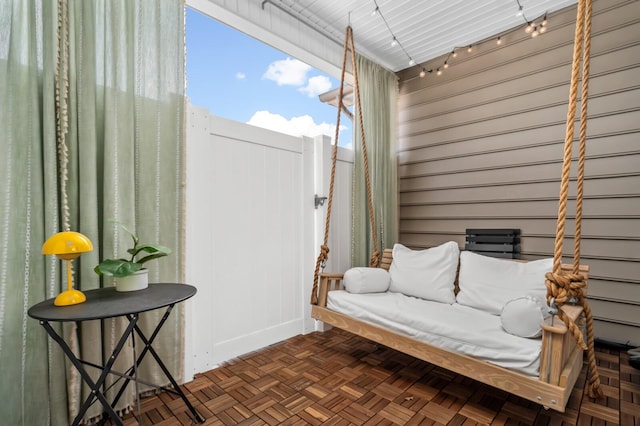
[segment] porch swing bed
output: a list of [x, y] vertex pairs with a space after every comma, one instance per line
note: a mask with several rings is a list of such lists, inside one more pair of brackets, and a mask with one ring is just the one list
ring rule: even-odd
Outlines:
[[[311, 299], [313, 318], [409, 355], [563, 413], [583, 366], [583, 354], [587, 352], [588, 372], [587, 394], [592, 398], [602, 397], [594, 350], [593, 320], [586, 296], [588, 267], [580, 264], [580, 244], [585, 155], [592, 0], [578, 0], [577, 15], [557, 223], [553, 258], [525, 262], [517, 260], [496, 259], [459, 249], [454, 241], [424, 250], [412, 250], [399, 244], [379, 254], [373, 206], [354, 45], [351, 27], [346, 30], [338, 105], [342, 106], [347, 53], [351, 51], [352, 67], [360, 132], [373, 252], [368, 267], [350, 269], [344, 274], [321, 273], [329, 254], [328, 242], [340, 120], [339, 106], [324, 238], [316, 263]], [[578, 89], [582, 73], [578, 166], [573, 264], [562, 264], [565, 227]]]
[[[564, 411], [574, 385], [583, 366], [583, 348], [578, 345], [565, 324], [557, 315], [547, 319], [541, 328], [541, 337], [533, 339], [516, 336], [503, 331], [499, 316], [455, 303], [451, 304], [427, 300], [395, 292], [350, 293], [344, 289], [344, 274], [321, 273], [318, 288], [318, 304], [312, 306], [312, 317], [323, 322], [454, 372], [517, 395], [558, 411]], [[582, 307], [568, 304], [559, 308], [574, 321], [584, 312]], [[383, 253], [380, 268], [388, 270], [392, 261], [392, 249], [386, 249]], [[516, 262], [502, 259], [490, 259], [496, 262]], [[586, 275], [588, 268], [583, 266], [580, 273]], [[562, 265], [566, 269], [570, 269], [570, 265]]]

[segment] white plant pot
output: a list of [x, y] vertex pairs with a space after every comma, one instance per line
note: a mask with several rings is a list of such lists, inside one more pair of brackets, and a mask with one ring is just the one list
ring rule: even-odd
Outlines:
[[132, 291], [141, 290], [148, 287], [148, 269], [141, 269], [133, 274], [128, 276], [117, 278], [115, 280], [116, 291], [125, 292]]

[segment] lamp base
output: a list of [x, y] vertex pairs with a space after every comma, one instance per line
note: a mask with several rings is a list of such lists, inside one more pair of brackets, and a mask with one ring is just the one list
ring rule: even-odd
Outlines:
[[55, 306], [65, 306], [77, 304], [82, 303], [86, 301], [86, 296], [79, 290], [72, 289], [68, 290], [62, 292], [55, 298], [54, 303]]

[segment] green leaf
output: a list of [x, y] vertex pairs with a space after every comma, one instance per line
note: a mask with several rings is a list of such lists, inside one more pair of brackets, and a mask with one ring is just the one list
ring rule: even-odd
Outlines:
[[[165, 256], [171, 253], [171, 249], [167, 247], [161, 245], [149, 244], [145, 244], [136, 247], [135, 249], [129, 249], [128, 252], [134, 256], [135, 256], [143, 252], [151, 254], [155, 254], [159, 255], [158, 257]], [[141, 259], [137, 262], [144, 263]]]
[[153, 260], [162, 257], [167, 256], [167, 253], [157, 253], [155, 254], [149, 255], [142, 258], [137, 261], [138, 263], [143, 264], [151, 260]]
[[142, 268], [142, 264], [135, 262], [130, 262], [125, 259], [106, 259], [94, 268], [94, 270], [97, 274], [102, 275], [112, 276], [117, 278], [127, 276], [132, 274], [136, 272]]

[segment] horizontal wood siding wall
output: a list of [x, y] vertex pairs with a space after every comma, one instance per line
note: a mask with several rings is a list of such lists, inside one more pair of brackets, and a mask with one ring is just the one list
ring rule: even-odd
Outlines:
[[[464, 248], [465, 228], [520, 228], [522, 232], [522, 258], [529, 259], [553, 256], [553, 251], [568, 100], [576, 9], [572, 7], [549, 16], [549, 31], [533, 40], [522, 27], [502, 36], [501, 47], [493, 39], [474, 45], [471, 54], [462, 48], [441, 76], [432, 73], [421, 79], [416, 68], [400, 72], [399, 122], [400, 242], [416, 248], [430, 247], [452, 239]], [[596, 320], [596, 334], [598, 338], [640, 345], [640, 1], [594, 1], [593, 29], [582, 254], [583, 262], [591, 266], [589, 298]], [[570, 204], [565, 253], [572, 256], [575, 207]], [[425, 65], [427, 69], [442, 67], [444, 56]], [[570, 193], [574, 202], [575, 182], [572, 178]]]

